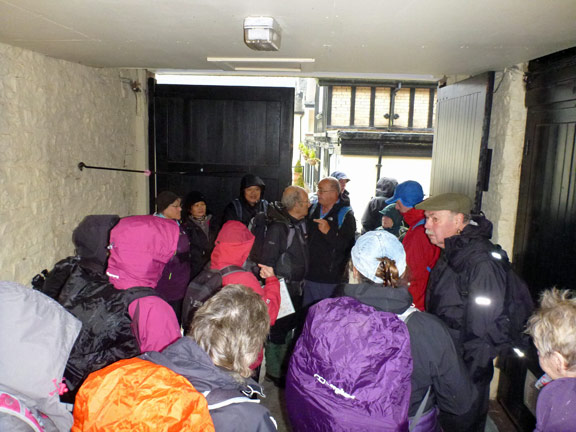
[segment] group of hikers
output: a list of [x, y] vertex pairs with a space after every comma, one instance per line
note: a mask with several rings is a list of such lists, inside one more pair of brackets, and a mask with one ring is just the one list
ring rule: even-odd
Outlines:
[[[71, 235], [76, 252], [33, 279], [33, 289], [11, 282], [0, 282], [0, 431], [276, 431], [276, 421], [258, 399], [264, 395], [259, 382], [261, 374], [285, 391], [285, 408], [294, 431], [485, 431], [494, 358], [525, 352], [533, 340], [544, 372], [537, 408], [537, 431], [573, 431], [576, 419], [576, 300], [570, 290], [551, 289], [542, 293], [540, 306], [535, 312], [527, 286], [512, 270], [505, 251], [491, 242], [492, 224], [481, 214], [473, 214], [471, 198], [455, 192], [425, 198], [419, 183], [382, 178], [362, 218], [361, 235], [357, 231], [345, 172], [336, 171], [319, 182], [314, 196], [299, 186], [287, 186], [278, 202], [264, 200], [265, 183], [253, 173], [242, 177], [239, 197], [228, 203], [220, 218], [212, 214], [204, 194], [193, 190], [182, 198], [168, 190], [157, 195], [155, 214], [139, 216], [87, 215]], [[265, 358], [265, 374], [259, 371]]]

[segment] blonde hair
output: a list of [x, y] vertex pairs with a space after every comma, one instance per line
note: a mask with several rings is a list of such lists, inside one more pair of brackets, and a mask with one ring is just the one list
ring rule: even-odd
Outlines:
[[570, 290], [561, 290], [554, 288], [543, 292], [540, 299], [540, 308], [529, 318], [526, 332], [532, 336], [537, 349], [538, 349], [540, 356], [544, 357], [556, 352], [562, 355], [566, 359], [568, 369], [576, 368], [576, 298], [573, 298], [574, 292]]
[[231, 371], [237, 379], [246, 378], [251, 375], [250, 365], [255, 362], [267, 336], [270, 326], [270, 321], [267, 306], [258, 294], [246, 286], [237, 284], [232, 284], [225, 287], [203, 304], [195, 314], [191, 324], [189, 336], [206, 352], [215, 365]]

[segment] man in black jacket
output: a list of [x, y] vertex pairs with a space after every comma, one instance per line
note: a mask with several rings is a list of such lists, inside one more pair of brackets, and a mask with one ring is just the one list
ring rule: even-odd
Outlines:
[[308, 272], [305, 278], [303, 304], [306, 307], [318, 301], [331, 296], [337, 284], [347, 281], [345, 273], [346, 266], [350, 256], [350, 251], [355, 242], [356, 223], [352, 209], [341, 199], [339, 182], [336, 178], [328, 177], [320, 181], [318, 185], [318, 202], [310, 210], [308, 218], [308, 247], [310, 260]]
[[308, 266], [307, 234], [306, 219], [310, 205], [307, 193], [303, 188], [296, 186], [289, 186], [284, 190], [281, 202], [274, 202], [269, 205], [267, 215], [267, 225], [260, 263], [272, 267], [279, 278], [284, 278], [287, 287], [296, 313], [278, 319], [271, 329], [265, 351], [266, 359], [266, 376], [277, 385], [283, 385], [283, 381], [286, 374], [289, 349], [295, 329], [301, 324], [302, 316], [302, 285]]
[[500, 260], [492, 254], [494, 246], [490, 241], [492, 234], [492, 223], [483, 216], [470, 217], [471, 201], [465, 194], [449, 193], [430, 197], [415, 207], [425, 210], [427, 235], [432, 243], [444, 250], [431, 273], [427, 288], [426, 305], [427, 311], [436, 315], [446, 323], [456, 347], [463, 359], [478, 390], [479, 396], [478, 404], [471, 409], [467, 415], [452, 419], [457, 424], [462, 421], [473, 422], [464, 430], [473, 431], [484, 431], [488, 408], [489, 388], [493, 373], [493, 359], [499, 354], [499, 349], [510, 341], [509, 332], [510, 321], [506, 315], [505, 299], [506, 295], [506, 272]]

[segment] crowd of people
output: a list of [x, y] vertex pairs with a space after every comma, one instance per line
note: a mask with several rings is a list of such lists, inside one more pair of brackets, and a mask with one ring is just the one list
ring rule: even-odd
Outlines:
[[265, 182], [256, 175], [246, 174], [241, 180], [239, 196], [230, 201], [220, 218], [213, 214], [203, 193], [194, 190], [182, 197], [168, 190], [157, 194], [155, 214], [138, 216], [88, 215], [71, 235], [77, 252], [33, 279], [33, 290], [11, 282], [0, 282], [0, 430], [27, 431], [173, 430], [276, 431], [276, 421], [258, 399], [263, 393], [259, 381], [261, 363], [265, 357], [265, 378], [285, 389], [287, 414], [294, 431], [485, 431], [494, 358], [522, 348], [524, 330], [532, 336], [544, 373], [537, 411], [537, 431], [568, 431], [576, 422], [576, 301], [569, 290], [544, 291], [540, 307], [532, 316], [530, 293], [512, 271], [505, 252], [491, 242], [492, 224], [481, 214], [473, 214], [472, 200], [464, 194], [447, 193], [425, 198], [421, 184], [382, 177], [364, 213], [359, 234], [344, 171], [336, 171], [319, 182], [314, 196], [299, 186], [288, 186], [277, 202], [264, 200]]

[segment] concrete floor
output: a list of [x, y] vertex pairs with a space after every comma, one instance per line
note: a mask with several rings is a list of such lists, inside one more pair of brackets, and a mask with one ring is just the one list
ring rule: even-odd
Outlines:
[[260, 402], [267, 407], [270, 411], [277, 423], [279, 432], [286, 432], [293, 431], [289, 424], [288, 418], [285, 407], [284, 391], [275, 386], [273, 383], [263, 378], [260, 382], [267, 397]]

